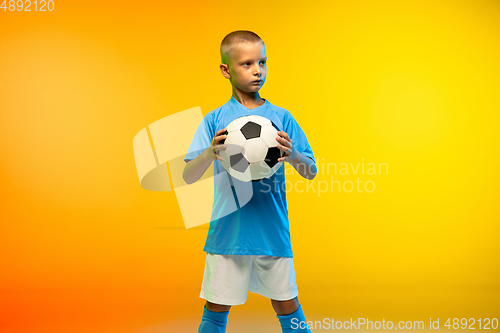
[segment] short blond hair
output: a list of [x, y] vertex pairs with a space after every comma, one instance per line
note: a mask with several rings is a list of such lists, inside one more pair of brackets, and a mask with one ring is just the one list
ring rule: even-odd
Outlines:
[[260, 42], [264, 44], [263, 40], [255, 33], [251, 31], [243, 30], [238, 30], [230, 33], [224, 37], [220, 46], [221, 62], [229, 65], [230, 60], [232, 55], [231, 52], [235, 47], [238, 43], [245, 42], [256, 43]]

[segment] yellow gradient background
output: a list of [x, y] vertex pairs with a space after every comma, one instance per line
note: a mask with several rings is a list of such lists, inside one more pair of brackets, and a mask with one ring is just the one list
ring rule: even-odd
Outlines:
[[[500, 317], [499, 171], [500, 51], [500, 3], [496, 1], [317, 1], [229, 2], [225, 1], [73, 2], [56, 0], [53, 12], [0, 12], [0, 151], [1, 155], [0, 266], [0, 333], [40, 333], [197, 332], [205, 301], [199, 297], [205, 259], [204, 247], [208, 225], [185, 230], [175, 193], [146, 191], [139, 184], [132, 147], [133, 136], [147, 125], [176, 112], [199, 106], [205, 114], [230, 100], [231, 84], [220, 75], [219, 45], [226, 33], [242, 29], [257, 32], [267, 44], [268, 75], [260, 96], [290, 111], [307, 135], [318, 163], [319, 174], [309, 182], [296, 173], [287, 176], [294, 189], [287, 194], [299, 298], [307, 320], [365, 318], [392, 322], [422, 320], [427, 331], [429, 319], [440, 319], [441, 330], [447, 318], [472, 318], [479, 319]], [[246, 304], [231, 308], [226, 332], [282, 332], [269, 300], [250, 292]], [[360, 181], [376, 185], [372, 193], [340, 190], [329, 185], [332, 180], [346, 185]], [[370, 175], [359, 171], [386, 162], [388, 173]], [[349, 165], [348, 174], [340, 174], [341, 162]], [[357, 175], [349, 166], [360, 166]], [[319, 184], [328, 190], [318, 194]]]

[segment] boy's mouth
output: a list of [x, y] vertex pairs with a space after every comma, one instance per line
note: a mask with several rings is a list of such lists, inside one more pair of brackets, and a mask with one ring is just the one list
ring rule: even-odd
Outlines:
[[263, 81], [261, 80], [256, 80], [251, 82], [253, 84], [259, 84]]

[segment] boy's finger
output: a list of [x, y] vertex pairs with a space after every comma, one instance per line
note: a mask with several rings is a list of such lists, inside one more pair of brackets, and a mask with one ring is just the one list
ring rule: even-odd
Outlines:
[[283, 137], [288, 141], [291, 142], [293, 141], [289, 138], [289, 136], [286, 132], [282, 132]]
[[215, 156], [217, 160], [223, 161], [224, 159], [217, 153], [216, 152]]
[[218, 142], [222, 140], [222, 139], [226, 139], [227, 137], [227, 135], [221, 135], [216, 137], [217, 140], [216, 141]]

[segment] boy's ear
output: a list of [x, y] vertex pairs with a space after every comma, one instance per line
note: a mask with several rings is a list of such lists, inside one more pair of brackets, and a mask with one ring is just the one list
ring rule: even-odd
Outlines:
[[221, 63], [223, 64], [220, 64], [220, 69], [222, 74], [226, 79], [230, 79], [231, 78], [228, 68], [228, 66], [229, 65]]

